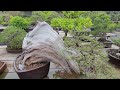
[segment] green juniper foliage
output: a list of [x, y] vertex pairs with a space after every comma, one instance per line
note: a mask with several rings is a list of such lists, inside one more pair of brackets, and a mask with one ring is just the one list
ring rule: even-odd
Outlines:
[[[66, 45], [67, 49], [71, 49], [72, 48], [76, 51], [77, 51], [78, 55], [76, 56], [72, 56], [71, 54], [70, 59], [71, 60], [73, 60], [77, 62], [79, 67], [80, 73], [81, 71], [80, 78], [84, 75], [85, 77], [83, 78], [89, 78], [93, 79], [91, 78], [98, 79], [107, 79], [120, 78], [120, 76], [116, 70], [112, 66], [108, 64], [108, 59], [109, 61], [107, 54], [103, 49], [103, 48], [99, 43], [99, 42], [87, 36], [82, 37], [86, 39], [88, 38], [90, 42], [81, 41], [79, 38], [80, 37], [75, 37], [75, 39], [65, 38], [65, 47]], [[76, 42], [79, 45], [77, 46], [76, 47]]]

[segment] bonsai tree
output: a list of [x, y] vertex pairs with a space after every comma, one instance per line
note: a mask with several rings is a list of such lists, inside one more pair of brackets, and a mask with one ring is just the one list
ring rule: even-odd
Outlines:
[[[109, 15], [107, 13], [103, 12], [97, 12], [94, 14], [93, 15], [92, 17], [93, 21], [94, 26], [93, 24], [94, 30], [93, 29], [92, 33], [95, 37], [99, 35], [100, 36], [102, 40], [106, 41], [106, 34], [107, 32], [111, 32], [112, 29], [114, 24], [112, 22]], [[111, 28], [111, 26], [112, 26], [112, 27]]]
[[[66, 38], [65, 38], [64, 42], [67, 49], [74, 53], [75, 54], [70, 53], [69, 56], [69, 60], [73, 61], [71, 62], [76, 62], [76, 67], [77, 65], [79, 72], [80, 70], [80, 74], [76, 76], [76, 75], [71, 78], [79, 78], [96, 79], [107, 79], [120, 78], [118, 72], [114, 69], [116, 68], [114, 68], [108, 64], [108, 57], [106, 52], [103, 52], [103, 48], [99, 43], [99, 42], [94, 39], [93, 39], [88, 36], [86, 36], [91, 42], [87, 44], [82, 45], [83, 41], [82, 41], [78, 39], [79, 37], [74, 39]], [[65, 72], [59, 71], [53, 76], [56, 76], [56, 78], [70, 78], [68, 77], [64, 77], [64, 73]], [[76, 43], [79, 43], [79, 47], [76, 46]], [[75, 53], [76, 51], [76, 55]]]
[[93, 23], [92, 24], [92, 19], [88, 17], [86, 18], [81, 17], [76, 19], [75, 20], [74, 25], [75, 23], [74, 29], [78, 32], [84, 32], [88, 30], [85, 30], [89, 28], [92, 27]]
[[20, 28], [26, 30], [29, 26], [31, 22], [29, 21], [28, 20], [28, 19], [20, 17], [21, 16], [13, 16], [15, 17], [12, 16], [10, 20], [10, 25], [12, 26], [16, 26], [14, 27]]
[[58, 29], [61, 28], [65, 33], [65, 38], [67, 35], [68, 31], [70, 31], [74, 29], [74, 19], [64, 18], [53, 18], [51, 22], [51, 26]]
[[64, 18], [62, 18], [61, 23], [61, 27], [64, 31], [65, 33], [65, 37], [66, 37], [68, 32], [74, 29], [74, 19]]
[[22, 49], [22, 42], [26, 34], [25, 30], [23, 30], [23, 29], [12, 26], [11, 26], [7, 28], [3, 31], [2, 35], [4, 39], [3, 41], [7, 43], [7, 49], [16, 50]]

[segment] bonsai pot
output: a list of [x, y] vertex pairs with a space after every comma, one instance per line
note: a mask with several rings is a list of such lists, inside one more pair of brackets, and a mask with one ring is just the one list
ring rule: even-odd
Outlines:
[[6, 63], [5, 62], [1, 62], [0, 60], [0, 76], [2, 74], [7, 67]]
[[16, 63], [18, 61], [15, 61], [14, 64], [14, 68], [20, 79], [42, 79], [46, 77], [47, 77], [49, 70], [50, 66], [50, 62], [45, 62], [44, 65], [38, 67], [33, 69], [26, 70], [22, 70], [22, 71], [18, 69], [17, 70]]
[[111, 48], [111, 47], [113, 43], [110, 41], [106, 41], [105, 43], [104, 41], [105, 48]]
[[12, 53], [16, 54], [17, 53], [22, 53], [22, 49], [23, 48], [19, 49], [14, 50], [16, 49], [10, 49], [7, 47], [6, 49], [8, 53]]
[[5, 43], [0, 43], [0, 46], [4, 45], [8, 45]]
[[120, 57], [119, 57], [115, 54], [119, 52], [120, 53], [118, 50], [119, 49], [110, 49], [108, 50], [107, 51], [109, 59], [110, 62], [118, 66], [120, 66]]

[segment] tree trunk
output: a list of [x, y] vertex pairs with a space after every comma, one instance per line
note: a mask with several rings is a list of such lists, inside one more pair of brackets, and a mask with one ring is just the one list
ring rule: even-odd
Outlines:
[[67, 37], [68, 30], [63, 31], [65, 32], [65, 37]]

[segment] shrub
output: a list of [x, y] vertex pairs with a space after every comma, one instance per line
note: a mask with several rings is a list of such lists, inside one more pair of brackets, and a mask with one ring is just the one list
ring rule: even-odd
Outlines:
[[26, 29], [29, 27], [30, 23], [28, 20], [19, 16], [14, 16], [16, 17], [11, 17], [10, 21], [10, 25], [14, 26], [19, 28]]
[[7, 28], [3, 31], [2, 36], [4, 37], [1, 37], [5, 39], [3, 41], [7, 43], [8, 44], [8, 48], [11, 49], [21, 49], [22, 47], [22, 42], [26, 34], [25, 30], [23, 30], [23, 29], [12, 26], [11, 26]]

